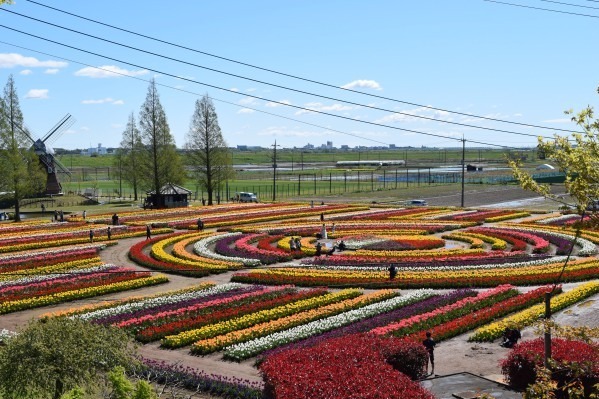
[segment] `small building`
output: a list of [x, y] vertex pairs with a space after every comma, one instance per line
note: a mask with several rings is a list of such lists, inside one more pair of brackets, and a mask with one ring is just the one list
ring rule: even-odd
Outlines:
[[166, 183], [160, 190], [159, 196], [153, 191], [148, 191], [147, 196], [144, 202], [144, 208], [148, 207], [151, 208], [163, 208], [186, 207], [189, 205], [189, 200], [192, 193], [191, 191], [183, 187], [170, 183]]

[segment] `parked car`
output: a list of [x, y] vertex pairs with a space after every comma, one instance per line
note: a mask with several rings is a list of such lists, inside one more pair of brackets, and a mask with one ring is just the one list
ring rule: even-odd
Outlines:
[[410, 201], [409, 200], [409, 205], [416, 206], [427, 206], [427, 201], [425, 200], [415, 199]]
[[257, 197], [254, 193], [246, 192], [239, 192], [238, 195], [239, 202], [253, 202], [257, 203], [259, 202]]

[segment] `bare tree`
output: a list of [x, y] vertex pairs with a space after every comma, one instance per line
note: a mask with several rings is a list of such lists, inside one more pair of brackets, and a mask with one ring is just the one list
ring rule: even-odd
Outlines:
[[154, 205], [159, 206], [163, 205], [161, 201], [160, 188], [167, 183], [182, 184], [185, 174], [176, 148], [174, 139], [170, 132], [165, 112], [160, 102], [159, 96], [154, 78], [152, 78], [145, 101], [140, 110], [139, 120], [143, 150], [140, 168], [143, 173], [143, 179], [146, 187], [152, 188], [155, 192], [159, 202]]
[[214, 193], [219, 191], [222, 187], [223, 183], [233, 177], [233, 171], [230, 154], [220, 128], [216, 111], [211, 100], [207, 94], [201, 99], [196, 100], [195, 107], [186, 141], [186, 147], [189, 157], [189, 163], [192, 168], [192, 173], [198, 184], [208, 193], [208, 205], [212, 205]]
[[140, 184], [143, 179], [142, 171], [140, 167], [142, 163], [141, 160], [143, 147], [140, 130], [138, 129], [134, 114], [131, 113], [126, 127], [122, 135], [122, 140], [115, 159], [121, 177], [132, 186], [134, 194], [134, 200], [138, 201], [138, 191]]

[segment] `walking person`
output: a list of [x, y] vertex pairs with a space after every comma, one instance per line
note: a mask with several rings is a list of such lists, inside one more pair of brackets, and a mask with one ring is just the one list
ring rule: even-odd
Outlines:
[[94, 235], [93, 229], [90, 229], [89, 234], [90, 243], [93, 243]]
[[317, 242], [316, 247], [315, 245], [316, 251], [315, 256], [320, 256], [322, 253], [322, 244], [319, 242]]
[[294, 241], [295, 241], [295, 243], [297, 250], [301, 250], [302, 246], [301, 242], [299, 237], [296, 237]]
[[64, 222], [64, 214], [63, 210], [60, 210], [60, 221], [63, 222]]
[[292, 252], [296, 250], [297, 248], [295, 239], [292, 236], [289, 241], [290, 249]]
[[45, 204], [43, 203], [41, 205], [41, 209], [43, 215], [45, 212]]
[[334, 236], [336, 228], [335, 223], [333, 223], [331, 229], [331, 234], [333, 234]]
[[58, 212], [56, 209], [54, 212], [54, 219], [57, 223], [58, 219]]
[[322, 239], [328, 239], [328, 237], [325, 224], [322, 224], [321, 230], [320, 234]]
[[150, 239], [151, 237], [151, 231], [149, 223], [146, 227], [146, 240]]
[[108, 226], [107, 231], [107, 238], [110, 242], [111, 238], [111, 228], [112, 227]]
[[426, 369], [427, 375], [429, 375], [428, 372], [428, 364], [430, 361], [431, 367], [431, 371], [430, 375], [434, 375], [434, 349], [436, 345], [436, 343], [432, 337], [432, 333], [430, 331], [426, 332], [426, 339], [422, 342], [426, 349], [428, 353], [429, 357], [429, 362], [427, 362]]
[[391, 265], [388, 269], [389, 273], [389, 278], [390, 280], [394, 280], [397, 274], [397, 269], [395, 265]]
[[197, 223], [198, 232], [199, 231], [203, 231], [204, 229], [204, 224], [202, 220], [200, 219], [202, 218], [198, 218]]
[[324, 214], [325, 213], [321, 212], [320, 217], [320, 221], [324, 221]]
[[82, 214], [84, 221], [86, 218], [86, 210], [84, 210]]

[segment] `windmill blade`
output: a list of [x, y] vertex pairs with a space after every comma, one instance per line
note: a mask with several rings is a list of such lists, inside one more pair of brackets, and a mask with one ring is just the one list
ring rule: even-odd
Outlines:
[[40, 140], [45, 143], [48, 139], [54, 135], [59, 134], [63, 132], [67, 129], [74, 124], [75, 121], [73, 117], [69, 114], [67, 114]]
[[56, 169], [61, 172], [68, 175], [70, 178], [72, 175], [69, 169], [60, 162], [57, 158], [53, 157], [54, 164]]

